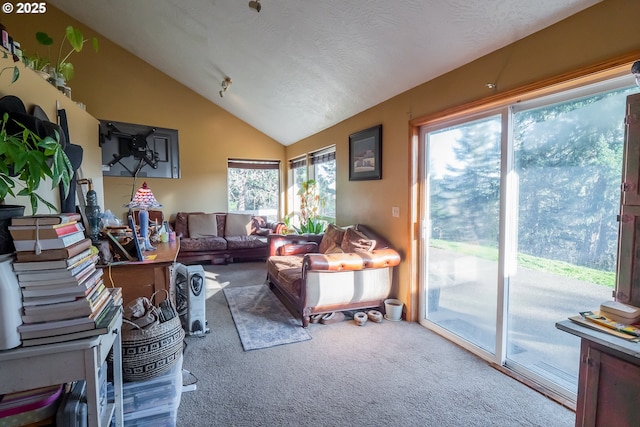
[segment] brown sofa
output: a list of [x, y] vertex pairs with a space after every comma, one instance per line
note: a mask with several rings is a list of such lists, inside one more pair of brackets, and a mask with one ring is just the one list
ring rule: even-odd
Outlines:
[[269, 235], [269, 257], [267, 261], [267, 282], [271, 288], [293, 314], [301, 318], [303, 327], [307, 327], [313, 315], [338, 311], [377, 308], [384, 313], [384, 300], [389, 297], [392, 284], [392, 268], [400, 263], [400, 256], [384, 238], [362, 224], [342, 229], [331, 225], [322, 235]]
[[221, 263], [227, 263], [242, 259], [267, 259], [269, 252], [267, 238], [269, 234], [283, 232], [285, 225], [280, 222], [269, 222], [263, 217], [246, 214], [240, 214], [220, 212], [214, 213], [192, 212], [178, 212], [171, 222], [176, 235], [180, 240], [180, 249], [178, 254], [177, 261], [186, 264], [202, 262]]

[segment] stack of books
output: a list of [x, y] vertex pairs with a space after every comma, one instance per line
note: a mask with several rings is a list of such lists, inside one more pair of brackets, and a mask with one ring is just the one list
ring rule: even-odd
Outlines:
[[72, 340], [108, 332], [117, 319], [122, 305], [121, 290], [117, 288], [106, 288], [102, 276], [102, 270], [95, 267], [99, 257], [91, 249], [91, 240], [86, 238], [79, 214], [56, 214], [19, 217], [13, 218], [9, 229], [16, 248], [16, 261], [13, 265], [22, 293], [22, 325], [18, 327], [24, 347]]

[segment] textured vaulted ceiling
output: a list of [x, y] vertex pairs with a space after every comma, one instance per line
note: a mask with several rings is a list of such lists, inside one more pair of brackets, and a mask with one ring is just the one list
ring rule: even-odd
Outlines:
[[[284, 145], [288, 145], [320, 131], [381, 102], [563, 19], [600, 1], [592, 0], [261, 0], [262, 9], [259, 13], [248, 7], [248, 0], [49, 0], [52, 4], [211, 101]], [[219, 97], [220, 83], [228, 75], [233, 81], [223, 98]]]

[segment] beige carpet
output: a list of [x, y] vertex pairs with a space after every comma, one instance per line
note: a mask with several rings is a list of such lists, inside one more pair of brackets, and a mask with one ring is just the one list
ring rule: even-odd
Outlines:
[[412, 426], [463, 427], [516, 426], [565, 427], [574, 426], [574, 413], [494, 369], [482, 360], [415, 323], [383, 321], [379, 324], [369, 323], [362, 328], [349, 321], [329, 325], [311, 324], [308, 330], [313, 340], [247, 352], [243, 350], [222, 289], [231, 286], [255, 285], [263, 282], [266, 275], [263, 263], [240, 263], [223, 266], [205, 266], [209, 276], [207, 287], [207, 318], [211, 333], [201, 338], [189, 337], [183, 365], [198, 378], [196, 391], [183, 394], [178, 414], [178, 427], [235, 426]]

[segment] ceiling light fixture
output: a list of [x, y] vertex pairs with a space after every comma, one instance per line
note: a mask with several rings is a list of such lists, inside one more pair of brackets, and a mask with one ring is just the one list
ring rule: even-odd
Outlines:
[[250, 0], [248, 4], [251, 9], [255, 9], [258, 13], [260, 12], [261, 8], [260, 0]]
[[222, 89], [219, 92], [220, 97], [222, 98], [224, 94], [232, 83], [232, 81], [230, 77], [225, 77], [221, 84]]

